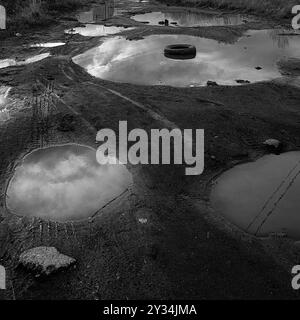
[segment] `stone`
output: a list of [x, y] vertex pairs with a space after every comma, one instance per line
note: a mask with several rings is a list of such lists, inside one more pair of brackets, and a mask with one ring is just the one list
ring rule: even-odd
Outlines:
[[20, 255], [19, 259], [19, 263], [29, 270], [37, 274], [41, 275], [45, 275], [47, 276], [59, 270], [67, 268], [76, 263], [75, 259], [68, 256], [62, 254], [54, 247], [36, 247], [25, 251]]
[[239, 79], [234, 81], [238, 82], [236, 83], [243, 84], [248, 84], [251, 82], [248, 80]]
[[276, 149], [280, 147], [281, 143], [279, 140], [275, 139], [268, 139], [262, 143], [266, 146], [277, 148]]
[[207, 81], [207, 86], [218, 86], [217, 82], [211, 81]]

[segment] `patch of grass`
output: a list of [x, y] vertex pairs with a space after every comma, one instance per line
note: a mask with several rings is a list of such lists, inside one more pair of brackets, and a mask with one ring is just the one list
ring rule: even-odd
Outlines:
[[12, 27], [12, 29], [29, 26], [29, 27], [38, 26], [43, 26], [48, 25], [54, 20], [57, 15], [57, 13], [61, 13], [69, 11], [74, 11], [88, 2], [88, 0], [0, 0], [0, 4], [4, 5], [7, 11], [8, 15], [8, 28]]
[[177, 4], [189, 6], [202, 7], [211, 7], [219, 9], [238, 9], [253, 13], [268, 15], [279, 18], [291, 17], [291, 11], [293, 6], [299, 4], [299, 0], [165, 0], [167, 1], [161, 0], [165, 2], [172, 4]]

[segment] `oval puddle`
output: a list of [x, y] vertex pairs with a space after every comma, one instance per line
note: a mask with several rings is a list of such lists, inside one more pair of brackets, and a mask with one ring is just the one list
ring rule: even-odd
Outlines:
[[[249, 32], [233, 44], [220, 43], [214, 40], [192, 36], [182, 35], [152, 35], [137, 41], [129, 41], [122, 37], [118, 37], [107, 39], [99, 46], [89, 50], [84, 53], [73, 58], [73, 61], [84, 68], [93, 76], [112, 81], [146, 85], [167, 85], [179, 87], [207, 85], [207, 81], [214, 81], [222, 85], [239, 85], [245, 83], [267, 80], [281, 77], [277, 62], [282, 59], [300, 56], [300, 43], [296, 37], [282, 36], [278, 35], [280, 30], [262, 30]], [[194, 45], [198, 51], [195, 59], [185, 60], [178, 60], [170, 59], [164, 56], [164, 49], [168, 44], [186, 43]]]
[[282, 233], [294, 238], [300, 239], [300, 201], [299, 197], [300, 185], [300, 152], [289, 152], [278, 156], [274, 155], [268, 155], [254, 162], [240, 165], [224, 173], [216, 182], [211, 195], [211, 201], [214, 208], [233, 223], [249, 233], [261, 236], [265, 236], [273, 233], [277, 234]]
[[131, 18], [136, 21], [141, 22], [147, 22], [151, 25], [159, 25], [166, 20], [168, 20], [168, 24], [183, 27], [196, 27], [215, 26], [219, 26], [240, 25], [253, 20], [254, 19], [244, 15], [237, 14], [231, 15], [222, 15], [210, 14], [199, 12], [192, 12], [183, 10], [179, 11], [175, 11], [153, 12], [133, 15]]
[[99, 209], [123, 193], [128, 187], [132, 181], [131, 175], [124, 165], [99, 165], [96, 159], [96, 150], [89, 147], [78, 145], [65, 145], [36, 150], [26, 156], [20, 165], [16, 168], [15, 173], [9, 184], [7, 192], [7, 207], [14, 213], [21, 216], [37, 217], [49, 220], [63, 221], [84, 219], [94, 214]]
[[48, 48], [52, 48], [65, 45], [65, 43], [63, 42], [51, 42], [47, 43], [39, 43], [30, 45], [30, 47], [34, 47], [33, 48], [37, 47]]

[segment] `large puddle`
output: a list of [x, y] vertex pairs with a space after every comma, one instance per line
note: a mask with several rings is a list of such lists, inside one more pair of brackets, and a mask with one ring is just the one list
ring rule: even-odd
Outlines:
[[124, 192], [128, 187], [132, 180], [131, 175], [124, 165], [99, 165], [96, 159], [96, 153], [94, 149], [85, 146], [75, 145], [64, 145], [41, 149], [35, 151], [26, 156], [20, 166], [17, 167], [15, 174], [10, 182], [7, 193], [7, 205], [15, 214], [32, 217], [39, 217], [45, 219], [61, 221], [82, 219], [91, 216], [100, 208]]
[[199, 12], [194, 12], [183, 10], [177, 11], [151, 12], [150, 13], [138, 14], [131, 17], [138, 22], [146, 22], [152, 25], [158, 25], [167, 20], [169, 25], [173, 26], [172, 25], [184, 27], [223, 26], [234, 25], [239, 25], [247, 22], [253, 20], [249, 17], [245, 15], [235, 14], [222, 15], [210, 14]]
[[270, 155], [264, 157], [255, 162], [240, 165], [226, 172], [218, 179], [211, 196], [212, 203], [214, 208], [225, 216], [229, 220], [247, 232], [261, 236], [265, 236], [271, 233], [283, 233], [295, 238], [300, 239], [300, 200], [299, 196], [300, 188], [300, 152], [289, 152], [278, 156]]
[[[129, 41], [122, 37], [117, 37], [105, 40], [101, 45], [73, 58], [73, 61], [83, 67], [93, 76], [112, 81], [149, 85], [168, 85], [181, 87], [190, 86], [201, 86], [206, 85], [207, 81], [213, 81], [223, 85], [238, 85], [242, 80], [253, 82], [273, 79], [281, 76], [277, 64], [278, 60], [300, 56], [300, 42], [298, 36], [280, 36], [281, 30], [262, 30], [249, 32], [234, 44], [228, 44], [220, 43], [214, 40], [184, 35], [153, 35], [137, 41]], [[168, 44], [185, 43], [195, 45], [198, 53], [194, 59], [186, 60], [177, 60], [164, 57], [164, 49]]]

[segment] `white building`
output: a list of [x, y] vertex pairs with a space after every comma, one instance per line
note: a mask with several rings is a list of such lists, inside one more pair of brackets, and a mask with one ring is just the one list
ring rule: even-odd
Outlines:
[[0, 7], [0, 29], [6, 29], [6, 11], [5, 6], [4, 8], [1, 4]]

